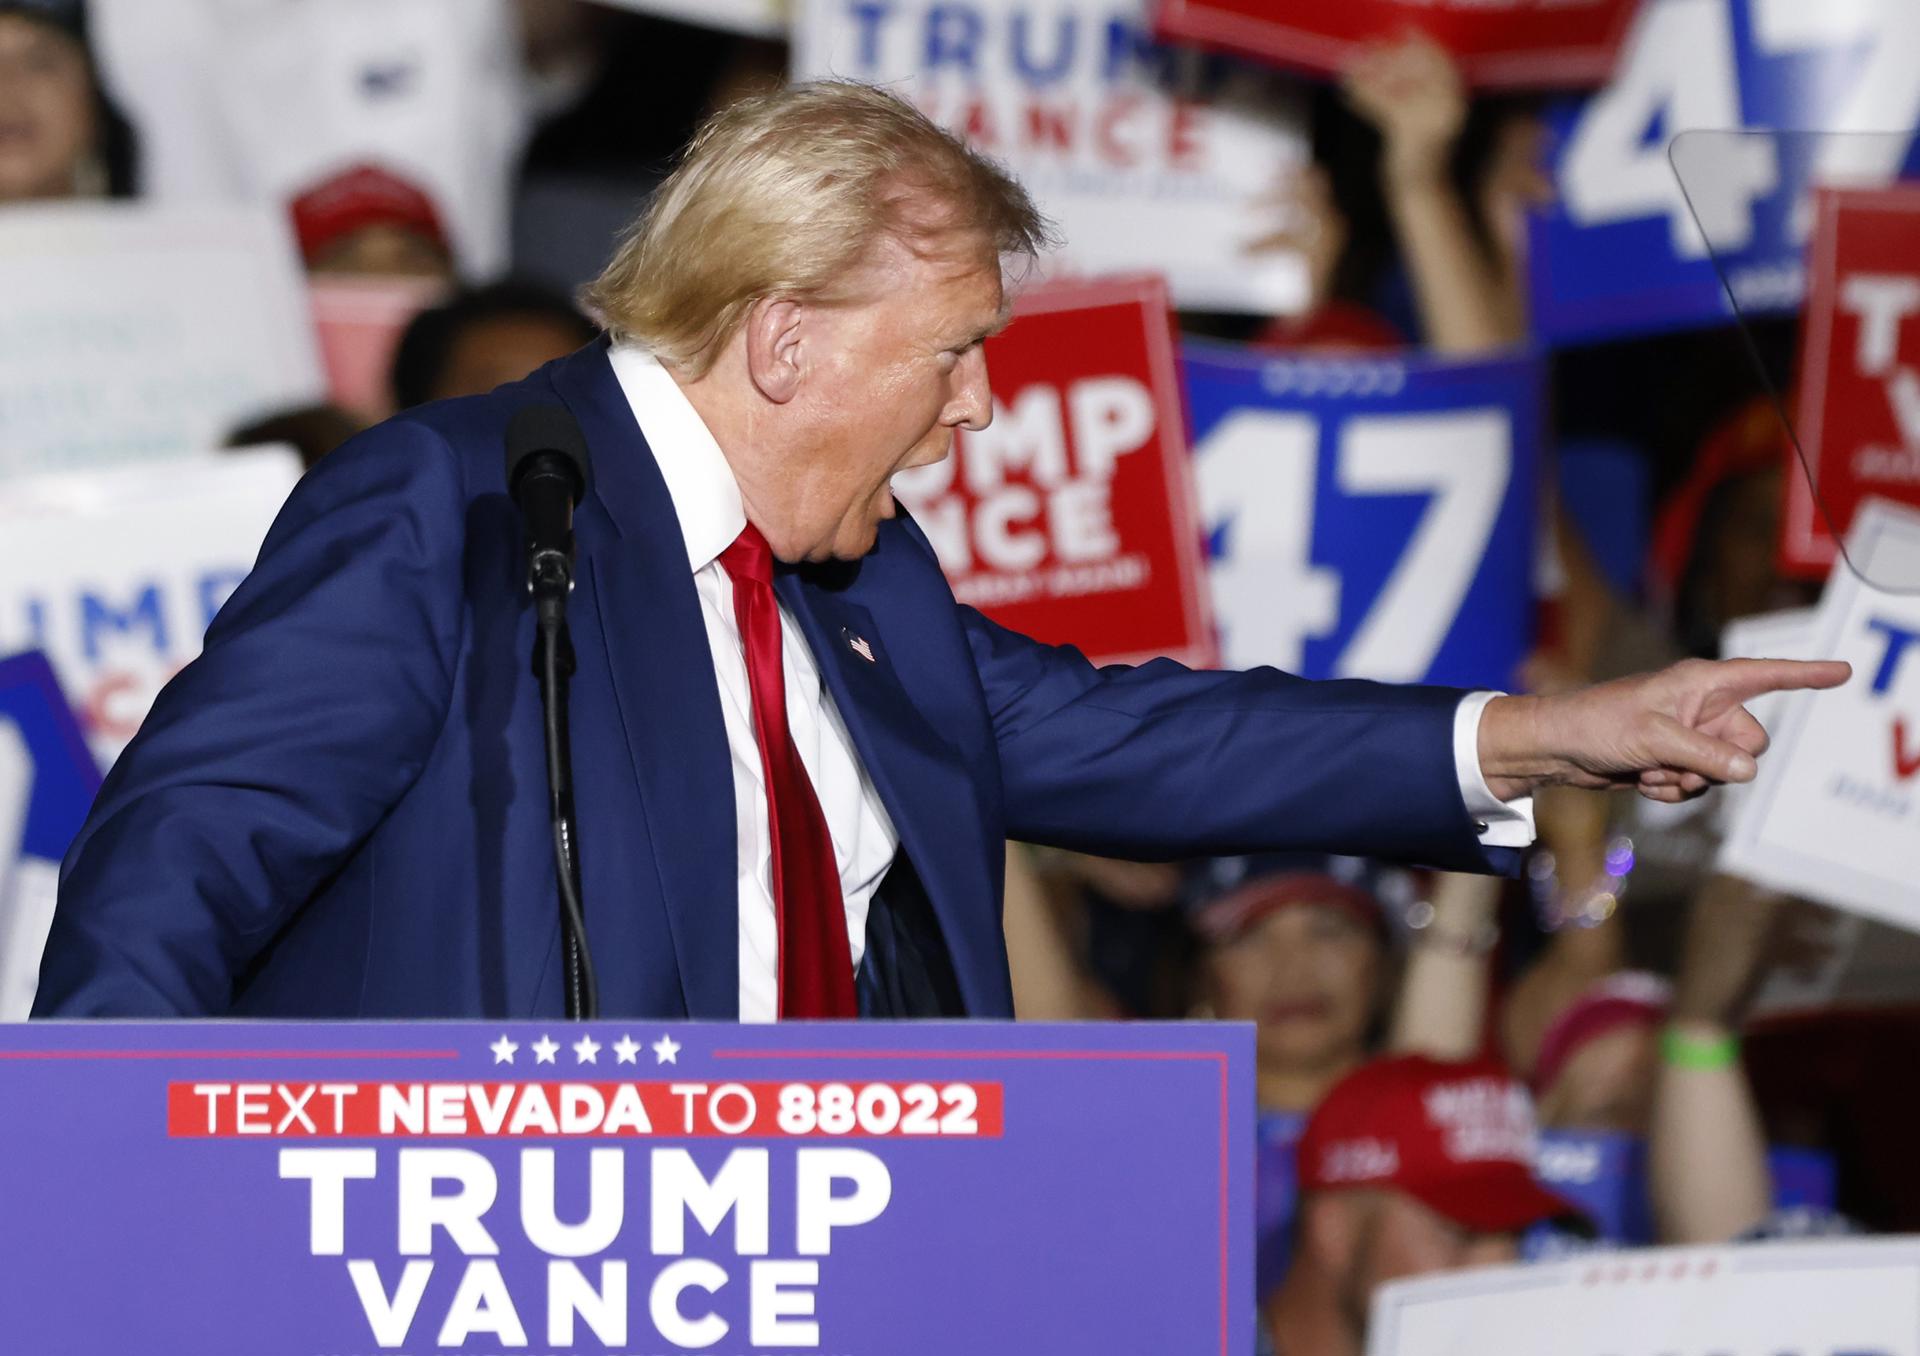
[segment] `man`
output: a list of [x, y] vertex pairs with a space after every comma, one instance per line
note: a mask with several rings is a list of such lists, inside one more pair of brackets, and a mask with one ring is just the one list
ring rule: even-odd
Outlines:
[[1365, 1064], [1333, 1088], [1310, 1119], [1298, 1148], [1299, 1201], [1294, 1258], [1285, 1280], [1264, 1307], [1278, 1356], [1359, 1356], [1363, 1350], [1374, 1289], [1390, 1280], [1517, 1260], [1519, 1235], [1534, 1225], [1561, 1219], [1578, 1221], [1578, 1210], [1537, 1184], [1531, 1173], [1537, 1138], [1527, 1093], [1494, 1062], [1452, 1063], [1405, 1055]]
[[1633, 785], [1663, 800], [1750, 775], [1766, 737], [1738, 703], [1770, 687], [1835, 685], [1844, 665], [1706, 664], [1553, 700], [1178, 668], [1093, 669], [1074, 651], [1035, 645], [956, 605], [923, 534], [895, 512], [890, 477], [947, 455], [956, 428], [982, 429], [992, 413], [981, 341], [1004, 322], [1001, 260], [1037, 250], [1047, 229], [1019, 185], [888, 93], [824, 83], [742, 101], [710, 121], [591, 293], [613, 337], [490, 395], [408, 411], [327, 458], [297, 491], [194, 663], [162, 695], [69, 855], [37, 1006], [44, 1015], [532, 1016], [562, 1009], [559, 929], [528, 599], [518, 581], [521, 524], [504, 492], [503, 431], [519, 409], [560, 401], [584, 430], [595, 480], [577, 515], [571, 699], [585, 906], [605, 1014], [715, 1019], [873, 1015], [1012, 1015], [999, 905], [1007, 836], [1108, 855], [1190, 856], [1307, 846], [1480, 870], [1504, 868], [1531, 832], [1526, 795], [1543, 781]]

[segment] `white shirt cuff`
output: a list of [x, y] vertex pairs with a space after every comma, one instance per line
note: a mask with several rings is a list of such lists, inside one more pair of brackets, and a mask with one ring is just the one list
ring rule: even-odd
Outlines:
[[1523, 848], [1532, 844], [1536, 836], [1533, 796], [1528, 795], [1506, 803], [1496, 797], [1485, 781], [1478, 756], [1478, 735], [1485, 708], [1494, 698], [1505, 694], [1489, 691], [1467, 694], [1456, 708], [1453, 742], [1457, 778], [1468, 815], [1474, 821], [1478, 841], [1488, 847]]

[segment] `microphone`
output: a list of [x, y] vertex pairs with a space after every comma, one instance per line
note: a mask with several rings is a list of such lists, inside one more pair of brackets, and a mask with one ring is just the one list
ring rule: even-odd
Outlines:
[[521, 408], [509, 422], [505, 441], [507, 486], [523, 520], [526, 557], [526, 587], [534, 599], [536, 628], [532, 666], [541, 692], [552, 839], [564, 945], [566, 1012], [570, 1020], [592, 1020], [598, 1016], [597, 979], [586, 937], [571, 766], [568, 685], [576, 664], [565, 613], [574, 569], [573, 513], [589, 485], [589, 459], [585, 439], [573, 415], [560, 404], [540, 404]]
[[506, 468], [509, 493], [524, 518], [527, 559], [527, 587], [537, 600], [563, 599], [572, 588], [574, 555], [572, 515], [589, 485], [589, 458], [585, 439], [571, 413], [558, 403], [525, 406], [512, 417], [506, 433]]

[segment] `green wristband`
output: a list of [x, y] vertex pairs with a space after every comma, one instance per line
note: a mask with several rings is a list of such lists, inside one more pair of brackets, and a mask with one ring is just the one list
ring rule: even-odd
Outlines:
[[1731, 1034], [1713, 1038], [1693, 1037], [1671, 1026], [1662, 1030], [1660, 1038], [1660, 1052], [1665, 1063], [1674, 1069], [1697, 1071], [1717, 1071], [1734, 1067], [1739, 1062], [1741, 1046], [1739, 1036]]

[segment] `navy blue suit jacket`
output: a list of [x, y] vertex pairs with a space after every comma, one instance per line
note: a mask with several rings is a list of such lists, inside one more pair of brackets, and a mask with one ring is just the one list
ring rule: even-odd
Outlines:
[[[570, 609], [579, 669], [572, 683], [573, 756], [588, 923], [606, 1015], [729, 1020], [737, 1016], [736, 842], [729, 751], [699, 603], [669, 495], [599, 343], [489, 395], [412, 410], [362, 435], [311, 472], [278, 517], [254, 570], [211, 626], [203, 654], [167, 687], [112, 773], [67, 860], [35, 1012], [51, 1016], [237, 1014], [352, 1017], [556, 1016], [564, 1002], [540, 721], [517, 517], [504, 489], [503, 430], [520, 406], [559, 399], [577, 416], [590, 448], [595, 483], [577, 515], [578, 585]], [[1306, 846], [1475, 870], [1510, 868], [1512, 854], [1479, 846], [1458, 789], [1451, 741], [1456, 690], [1301, 680], [1277, 671], [1193, 672], [1169, 662], [1098, 669], [1073, 650], [1036, 644], [955, 603], [924, 535], [905, 518], [882, 525], [875, 550], [856, 564], [784, 571], [776, 587], [804, 632], [919, 878], [965, 1014], [1012, 1016], [1000, 907], [1006, 837], [1105, 854], [1172, 857]]]

